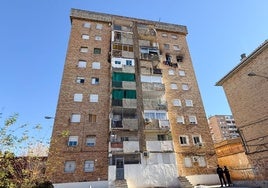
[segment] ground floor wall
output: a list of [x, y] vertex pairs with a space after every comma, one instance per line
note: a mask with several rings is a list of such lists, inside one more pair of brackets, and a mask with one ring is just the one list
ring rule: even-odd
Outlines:
[[[177, 169], [176, 165], [172, 164], [138, 164], [136, 165], [124, 165], [124, 173], [128, 186], [128, 188], [133, 188], [154, 187], [178, 187], [179, 185], [177, 170]], [[115, 181], [116, 177], [116, 166], [109, 166], [109, 183], [111, 184]]]

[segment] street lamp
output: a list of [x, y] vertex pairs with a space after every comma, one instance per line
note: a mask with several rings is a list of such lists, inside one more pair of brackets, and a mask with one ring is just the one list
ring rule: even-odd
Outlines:
[[44, 116], [45, 119], [54, 119], [54, 117], [48, 116]]
[[260, 75], [253, 72], [251, 72], [247, 74], [249, 75], [247, 76], [253, 77], [251, 76], [256, 76], [266, 78], [268, 81], [268, 76]]

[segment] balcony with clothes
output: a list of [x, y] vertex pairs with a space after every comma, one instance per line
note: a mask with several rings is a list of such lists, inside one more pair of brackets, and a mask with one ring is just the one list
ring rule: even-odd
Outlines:
[[159, 54], [159, 49], [156, 47], [148, 47], [142, 46], [144, 47], [140, 47], [140, 58], [141, 60], [154, 61], [160, 61]]
[[184, 59], [184, 56], [182, 55], [176, 55], [176, 61], [173, 61], [172, 55], [168, 53], [165, 55], [165, 61], [163, 61], [163, 64], [174, 68], [178, 68], [180, 63], [182, 63]]

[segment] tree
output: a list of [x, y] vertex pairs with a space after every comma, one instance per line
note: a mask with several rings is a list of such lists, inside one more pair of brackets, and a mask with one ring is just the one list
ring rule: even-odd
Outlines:
[[[29, 129], [33, 129], [37, 134], [42, 127], [38, 125], [32, 127], [26, 124], [20, 125], [16, 124], [18, 118], [18, 114], [15, 114], [7, 118], [0, 127], [0, 188], [14, 188], [12, 187], [28, 188], [32, 187], [37, 188], [48, 187], [53, 187], [52, 183], [48, 181], [45, 176], [45, 171], [47, 156], [40, 156], [40, 154], [47, 154], [47, 147], [44, 140], [34, 140], [34, 138], [29, 136]], [[20, 156], [16, 156], [19, 151], [28, 155]]]

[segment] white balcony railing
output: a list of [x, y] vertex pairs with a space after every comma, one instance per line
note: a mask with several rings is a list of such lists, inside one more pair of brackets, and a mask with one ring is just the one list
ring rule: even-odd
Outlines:
[[147, 150], [150, 151], [172, 151], [174, 150], [173, 146], [173, 142], [171, 141], [146, 141]]

